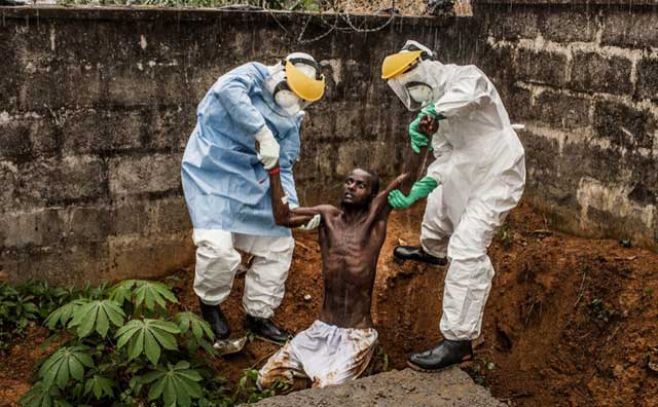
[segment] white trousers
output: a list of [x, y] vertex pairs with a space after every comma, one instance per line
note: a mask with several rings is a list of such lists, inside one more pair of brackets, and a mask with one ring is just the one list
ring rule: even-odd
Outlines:
[[[473, 340], [480, 335], [484, 310], [494, 275], [494, 268], [487, 254], [487, 249], [500, 222], [491, 222], [482, 214], [487, 213], [476, 200], [470, 201], [456, 225], [449, 219], [443, 197], [443, 189], [440, 185], [429, 195], [421, 229], [421, 245], [426, 252], [435, 256], [449, 258], [450, 264], [445, 279], [443, 298], [443, 311], [440, 323], [440, 330], [444, 338], [451, 340]], [[501, 222], [509, 211], [496, 215]]]
[[193, 240], [197, 247], [194, 286], [194, 290], [203, 302], [209, 305], [221, 304], [230, 294], [236, 272], [241, 262], [241, 255], [236, 249], [252, 254], [254, 258], [245, 278], [245, 286], [243, 298], [243, 307], [248, 314], [256, 317], [270, 318], [283, 299], [286, 281], [292, 258], [295, 241], [290, 237], [254, 236], [209, 229], [193, 229]]

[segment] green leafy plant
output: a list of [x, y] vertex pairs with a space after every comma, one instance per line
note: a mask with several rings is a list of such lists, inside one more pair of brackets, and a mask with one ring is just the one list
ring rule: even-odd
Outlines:
[[173, 304], [178, 303], [177, 298], [168, 286], [162, 283], [144, 280], [126, 280], [113, 287], [110, 292], [110, 299], [116, 302], [120, 305], [124, 305], [127, 302], [132, 304], [132, 312], [137, 314], [144, 313], [144, 309], [149, 312], [155, 312], [165, 310], [168, 302]]
[[[172, 312], [172, 308], [179, 307], [178, 299], [168, 286], [160, 282], [140, 280], [127, 280], [112, 287], [95, 290], [87, 287], [67, 302], [52, 309], [44, 324], [64, 340], [58, 349], [44, 360], [38, 372], [34, 386], [20, 401], [25, 406], [86, 405], [100, 403], [104, 405], [119, 400], [122, 405], [210, 406], [229, 405], [255, 397], [245, 382], [239, 393], [240, 400], [229, 396], [224, 382], [215, 377], [204, 353], [215, 354], [211, 344], [214, 339], [210, 325], [190, 311]], [[256, 398], [265, 397], [265, 392]]]
[[124, 326], [120, 328], [116, 335], [118, 339], [117, 347], [122, 348], [127, 345], [128, 355], [129, 359], [133, 359], [143, 354], [156, 366], [159, 359], [163, 348], [169, 350], [178, 350], [176, 339], [174, 335], [181, 332], [176, 325], [171, 322], [151, 319], [145, 319], [143, 320], [132, 320]]
[[61, 393], [56, 386], [46, 386], [41, 382], [37, 382], [21, 399], [21, 405], [25, 407], [54, 407], [52, 406], [66, 407], [71, 406], [69, 403], [61, 399]]
[[0, 351], [7, 349], [12, 340], [25, 334], [28, 326], [38, 324], [57, 307], [70, 299], [74, 294], [73, 290], [50, 287], [47, 283], [30, 281], [15, 286], [5, 283], [0, 283]]
[[63, 305], [52, 312], [46, 319], [44, 323], [49, 329], [54, 330], [59, 326], [62, 327], [66, 327], [73, 317], [75, 311], [80, 307], [88, 303], [90, 301], [86, 299], [77, 299]]
[[193, 399], [198, 399], [202, 397], [202, 389], [199, 383], [202, 381], [202, 377], [197, 370], [190, 369], [190, 364], [185, 361], [181, 361], [174, 365], [168, 364], [166, 368], [161, 367], [153, 371], [146, 374], [142, 377], [142, 382], [146, 384], [151, 384], [148, 396], [148, 400], [155, 400], [162, 399], [167, 406], [174, 405], [178, 405], [184, 407], [190, 406]]
[[100, 400], [105, 397], [112, 398], [114, 395], [114, 389], [116, 382], [106, 377], [99, 375], [95, 374], [85, 382], [84, 395], [93, 395], [95, 399]]
[[118, 327], [122, 326], [124, 321], [125, 315], [119, 304], [111, 300], [97, 300], [80, 305], [73, 310], [73, 317], [68, 326], [76, 328], [78, 337], [83, 338], [95, 331], [104, 338], [107, 334], [111, 324]]
[[232, 399], [237, 405], [240, 401], [248, 403], [255, 403], [265, 398], [273, 396], [278, 391], [284, 391], [288, 388], [285, 384], [279, 381], [275, 382], [273, 386], [265, 390], [259, 390], [256, 384], [258, 376], [258, 370], [254, 369], [247, 369], [243, 371], [233, 395]]
[[[229, 406], [257, 401], [286, 389], [281, 383], [266, 391], [261, 391], [256, 387], [257, 370], [246, 369], [236, 386], [231, 390], [224, 379], [214, 374], [208, 358], [216, 353], [212, 346], [214, 337], [209, 324], [196, 314], [185, 309], [168, 286], [160, 282], [141, 280], [128, 280], [109, 287], [86, 287], [80, 290], [66, 289], [54, 289], [40, 285], [31, 285], [29, 291], [0, 285], [0, 307], [0, 311], [9, 314], [16, 313], [15, 303], [21, 298], [30, 298], [31, 307], [21, 314], [34, 323], [43, 322], [59, 343], [58, 348], [41, 362], [33, 386], [21, 399], [21, 406], [32, 407], [110, 405], [133, 406]], [[48, 307], [49, 313], [44, 315], [33, 308]], [[31, 292], [44, 294], [45, 299], [36, 299]]]
[[90, 355], [87, 347], [78, 345], [79, 346], [64, 347], [60, 348], [49, 357], [41, 367], [38, 374], [42, 378], [44, 387], [49, 387], [54, 384], [60, 389], [66, 389], [70, 379], [80, 382], [84, 379], [85, 368], [90, 368], [94, 367], [94, 363]]
[[200, 348], [202, 348], [211, 355], [215, 355], [216, 351], [212, 347], [212, 343], [214, 340], [214, 334], [209, 324], [197, 315], [191, 312], [190, 311], [177, 313], [174, 319], [181, 333], [186, 339], [187, 348], [189, 352], [193, 352]]

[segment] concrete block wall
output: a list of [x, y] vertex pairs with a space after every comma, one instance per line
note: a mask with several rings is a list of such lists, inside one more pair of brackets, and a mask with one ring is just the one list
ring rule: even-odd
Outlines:
[[[79, 283], [161, 275], [193, 261], [191, 228], [180, 185], [180, 160], [188, 137], [194, 126], [196, 105], [218, 76], [237, 65], [254, 59], [272, 64], [293, 50], [307, 51], [320, 60], [329, 83], [327, 98], [310, 109], [302, 133], [302, 158], [296, 170], [301, 201], [309, 204], [330, 199], [344, 174], [356, 165], [378, 168], [385, 178], [395, 175], [406, 139], [406, 126], [411, 118], [379, 76], [381, 60], [411, 37], [436, 46], [453, 43], [473, 31], [472, 22], [421, 18], [397, 19], [380, 31], [357, 33], [330, 28], [347, 24], [342, 19], [295, 14], [248, 13], [211, 10], [148, 10], [129, 8], [0, 8], [0, 275], [12, 280], [43, 279], [56, 283]], [[475, 59], [474, 44], [456, 50], [446, 48], [446, 57], [468, 63]], [[354, 16], [350, 23], [363, 28], [382, 26], [389, 18]]]
[[[302, 158], [296, 169], [300, 197], [307, 205], [332, 199], [343, 174], [356, 165], [378, 169], [385, 178], [395, 175], [406, 143], [406, 127], [411, 118], [378, 75], [382, 58], [411, 37], [431, 46], [445, 63], [476, 63], [493, 79], [514, 121], [527, 124], [520, 134], [527, 151], [528, 185], [525, 196], [554, 218], [554, 225], [579, 234], [632, 239], [637, 244], [655, 247], [658, 240], [658, 166], [656, 162], [658, 106], [658, 13], [650, 0], [617, 1], [609, 0], [522, 0], [511, 3], [498, 0], [481, 0], [475, 4], [475, 18], [395, 18], [382, 29], [357, 33], [347, 27], [344, 17], [206, 10], [146, 10], [135, 8], [0, 8], [0, 277], [21, 280], [37, 278], [59, 283], [80, 283], [162, 275], [193, 260], [188, 215], [180, 192], [179, 163], [187, 138], [194, 125], [196, 104], [220, 74], [250, 59], [272, 64], [292, 50], [308, 51], [319, 59], [329, 83], [326, 99], [310, 108], [302, 133]], [[352, 16], [348, 22], [357, 27], [376, 29], [389, 21], [387, 16]]]
[[621, 5], [599, 2], [520, 1], [507, 6], [488, 0], [477, 5], [482, 41], [486, 44], [480, 56], [479, 64], [494, 79], [514, 121], [526, 123], [526, 130], [520, 133], [527, 152], [528, 166], [528, 185], [526, 196], [554, 216], [556, 225], [566, 230], [584, 235], [631, 239], [637, 244], [653, 247], [658, 246], [658, 164], [656, 160], [658, 143], [658, 11], [646, 2], [631, 2]]

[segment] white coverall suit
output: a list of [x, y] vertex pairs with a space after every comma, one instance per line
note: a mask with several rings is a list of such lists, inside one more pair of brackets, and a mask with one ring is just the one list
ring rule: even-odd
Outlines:
[[495, 271], [486, 251], [495, 233], [511, 209], [519, 203], [525, 184], [525, 167], [524, 150], [514, 130], [498, 93], [488, 78], [475, 66], [444, 65], [436, 61], [424, 61], [436, 81], [435, 85], [444, 90], [434, 102], [436, 111], [446, 118], [440, 121], [439, 129], [432, 139], [435, 161], [429, 166], [427, 175], [435, 179], [440, 185], [429, 195], [421, 230], [421, 245], [426, 252], [437, 257], [449, 257], [450, 263], [445, 280], [443, 300], [443, 313], [440, 324], [441, 335], [450, 340], [472, 340], [480, 335], [483, 314]]

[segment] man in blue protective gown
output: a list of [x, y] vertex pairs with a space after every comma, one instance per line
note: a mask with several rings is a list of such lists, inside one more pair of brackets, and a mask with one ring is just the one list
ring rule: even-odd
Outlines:
[[[237, 67], [219, 78], [201, 101], [197, 110], [197, 123], [187, 144], [182, 163], [182, 184], [193, 227], [193, 239], [197, 248], [194, 289], [199, 298], [203, 318], [209, 322], [219, 342], [230, 337], [230, 328], [220, 306], [230, 293], [235, 274], [241, 262], [240, 250], [254, 256], [245, 278], [243, 305], [246, 312], [245, 327], [260, 338], [281, 343], [290, 336], [271, 321], [274, 311], [281, 303], [294, 246], [290, 229], [276, 225], [272, 213], [268, 170], [278, 167], [285, 192], [291, 206], [299, 206], [292, 169], [300, 151], [300, 125], [304, 114], [303, 109], [323, 96], [326, 85], [317, 63], [309, 54], [295, 52], [273, 67], [254, 62]], [[308, 229], [317, 227], [319, 220], [316, 216], [304, 228]]]

